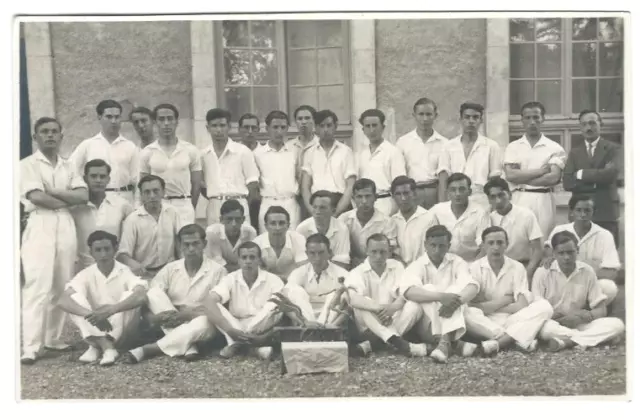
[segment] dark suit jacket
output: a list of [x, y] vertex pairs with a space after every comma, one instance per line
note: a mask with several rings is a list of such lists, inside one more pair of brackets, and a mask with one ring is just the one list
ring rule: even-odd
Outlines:
[[[585, 194], [593, 197], [595, 202], [594, 221], [616, 221], [619, 216], [619, 198], [617, 190], [619, 176], [623, 175], [623, 154], [621, 148], [614, 143], [605, 140], [601, 137], [595, 149], [593, 159], [589, 156], [584, 140], [570, 151], [564, 171], [563, 180], [564, 189], [574, 194]], [[582, 170], [582, 180], [576, 178], [578, 170]], [[613, 162], [613, 167], [604, 169], [607, 162]]]

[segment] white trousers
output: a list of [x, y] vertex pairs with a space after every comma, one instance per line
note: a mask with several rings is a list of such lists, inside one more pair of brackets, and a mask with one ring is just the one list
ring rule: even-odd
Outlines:
[[[172, 357], [180, 356], [184, 356], [191, 347], [196, 343], [209, 340], [215, 336], [217, 330], [208, 320], [207, 316], [203, 315], [182, 324], [175, 328], [162, 328], [165, 336], [156, 342], [161, 351], [165, 354]], [[154, 314], [177, 310], [165, 292], [158, 288], [153, 287], [147, 292], [149, 310]]]
[[[467, 305], [462, 305], [457, 309], [453, 313], [449, 318], [441, 317], [438, 312], [443, 305], [439, 302], [430, 302], [428, 303], [417, 303], [420, 305], [424, 315], [420, 321], [421, 333], [425, 336], [429, 335], [429, 329], [431, 334], [439, 336], [444, 334], [453, 333], [453, 340], [457, 340], [465, 334], [466, 330], [466, 326], [464, 316], [464, 310]], [[460, 293], [459, 287], [452, 286], [443, 291], [448, 293]], [[430, 284], [421, 286], [426, 290], [443, 292]]]
[[264, 217], [268, 209], [272, 206], [281, 206], [289, 213], [290, 221], [289, 230], [295, 230], [300, 222], [300, 207], [295, 196], [290, 198], [278, 198], [262, 197], [259, 214], [259, 233], [264, 233], [266, 230]]
[[195, 223], [195, 210], [191, 202], [191, 198], [177, 198], [175, 199], [164, 199], [162, 203], [168, 204], [172, 206], [177, 210], [179, 217], [179, 223], [178, 229], [179, 229], [186, 225]]
[[34, 210], [30, 215], [22, 238], [21, 257], [23, 266], [24, 282], [22, 289], [22, 327], [23, 349], [24, 353], [36, 353], [42, 349], [43, 345], [49, 347], [62, 347], [61, 337], [66, 317], [66, 313], [56, 305], [58, 297], [63, 293], [66, 283], [73, 277], [77, 250], [77, 241], [75, 225], [72, 217], [68, 211]]
[[370, 331], [385, 342], [394, 335], [401, 337], [407, 332], [420, 320], [423, 315], [423, 311], [420, 305], [411, 301], [407, 301], [403, 307], [392, 316], [392, 323], [388, 326], [384, 326], [373, 312], [355, 308], [353, 309], [356, 325], [361, 333], [367, 330]]
[[609, 317], [597, 319], [586, 324], [579, 325], [574, 329], [569, 328], [561, 325], [555, 320], [547, 320], [542, 327], [539, 334], [540, 338], [544, 340], [549, 340], [552, 338], [558, 338], [563, 339], [568, 338], [579, 345], [587, 347], [591, 347], [610, 340], [623, 333], [625, 329], [625, 325], [619, 318]]
[[311, 298], [303, 287], [293, 284], [287, 284], [282, 293], [290, 299], [295, 304], [300, 308], [305, 319], [309, 321], [316, 321], [325, 324], [330, 324], [340, 315], [337, 311], [330, 310], [329, 306], [335, 295], [335, 292], [331, 293], [327, 295], [322, 306], [312, 304]]
[[[261, 334], [267, 332], [279, 323], [282, 318], [282, 314], [276, 310], [277, 305], [271, 302], [267, 302], [260, 310], [258, 313], [253, 316], [245, 318], [237, 318], [233, 315], [222, 305], [218, 303], [218, 308], [223, 316], [231, 325], [231, 326], [244, 332], [255, 334]], [[221, 330], [225, 336], [228, 346], [236, 342], [223, 330]]]
[[528, 208], [535, 214], [542, 232], [542, 242], [546, 241], [549, 235], [556, 224], [555, 220], [556, 214], [556, 201], [553, 193], [538, 193], [519, 191], [515, 191], [513, 194], [512, 202], [517, 205]]
[[[386, 197], [382, 198], [377, 198], [374, 204], [374, 207], [386, 216], [390, 216], [396, 213], [398, 209], [397, 205], [392, 197]], [[356, 208], [355, 204], [353, 208]]]
[[553, 313], [553, 307], [543, 298], [532, 303], [528, 306], [513, 314], [496, 312], [486, 316], [480, 308], [467, 307], [464, 312], [464, 316], [467, 328], [469, 332], [484, 339], [496, 339], [506, 333], [524, 348], [528, 348], [538, 334], [544, 323], [552, 317]]
[[[207, 221], [207, 226], [216, 223], [220, 223], [220, 209], [222, 205], [226, 200], [212, 198], [208, 200], [206, 209]], [[246, 198], [236, 198], [237, 201], [243, 206], [244, 210], [245, 224], [250, 224], [250, 216], [249, 211], [248, 202]]]
[[616, 297], [618, 293], [618, 288], [613, 280], [605, 279], [598, 279], [598, 283], [601, 289], [606, 296], [605, 302], [607, 306], [613, 302]]

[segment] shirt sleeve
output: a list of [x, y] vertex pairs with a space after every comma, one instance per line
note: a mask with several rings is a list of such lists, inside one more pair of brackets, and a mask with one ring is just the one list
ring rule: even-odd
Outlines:
[[389, 217], [385, 222], [383, 229], [383, 234], [389, 239], [392, 250], [398, 247], [397, 232], [397, 225]]
[[350, 260], [350, 237], [349, 232], [346, 226], [342, 225], [338, 230], [336, 234], [336, 238], [332, 248], [333, 254], [332, 260], [340, 263], [349, 264]]
[[353, 152], [350, 148], [347, 148], [345, 153], [344, 172], [344, 178], [345, 180], [351, 177], [357, 177], [357, 173], [356, 171]]
[[71, 172], [70, 177], [70, 182], [68, 188], [72, 190], [82, 188], [89, 189], [83, 178], [81, 174], [76, 171], [74, 166], [70, 161], [68, 167]]
[[135, 222], [136, 214], [132, 213], [125, 219], [123, 224], [122, 233], [120, 240], [117, 254], [124, 254], [132, 258], [133, 258], [134, 251], [137, 238], [137, 232], [135, 226]]
[[85, 269], [76, 274], [72, 279], [72, 280], [67, 283], [64, 290], [72, 288], [76, 292], [83, 296], [87, 297], [88, 293], [87, 282], [88, 281], [87, 276], [87, 270]]
[[165, 266], [156, 274], [150, 282], [149, 287], [152, 288], [157, 288], [165, 292], [168, 290], [169, 283], [167, 266]]
[[231, 291], [233, 280], [233, 274], [228, 274], [222, 278], [218, 284], [211, 290], [211, 294], [215, 293], [220, 296], [221, 300], [220, 304], [225, 304], [230, 300], [231, 296]]
[[598, 282], [595, 272], [591, 269], [592, 270], [587, 270], [589, 278], [588, 281], [588, 287], [587, 298], [589, 305], [590, 309], [594, 308], [598, 305], [606, 300], [606, 296], [602, 290]]
[[[451, 172], [451, 167], [449, 151], [445, 144], [438, 158], [437, 175], [444, 171], [448, 174], [452, 173]], [[448, 140], [451, 141], [453, 140]]]
[[552, 154], [548, 162], [549, 165], [554, 165], [558, 166], [562, 170], [565, 168], [567, 160], [567, 154], [565, 150], [561, 147], [559, 147], [557, 151]]
[[532, 284], [531, 291], [534, 299], [546, 299], [546, 285], [545, 283], [547, 272], [549, 271], [542, 267], [539, 267], [535, 272], [532, 280]]
[[220, 284], [223, 278], [228, 275], [228, 272], [225, 267], [221, 266], [212, 274], [213, 278], [212, 287], [212, 291], [218, 284]]
[[520, 296], [523, 295], [529, 304], [533, 301], [532, 293], [529, 291], [527, 273], [525, 267], [520, 263], [516, 263], [517, 268], [514, 277], [513, 291], [513, 295], [514, 301], [517, 301]]
[[616, 248], [615, 243], [613, 236], [610, 232], [605, 230], [606, 235], [602, 235], [601, 241], [603, 243], [598, 245], [604, 250], [604, 252], [600, 268], [605, 268], [619, 270], [621, 267], [618, 251]]
[[294, 257], [294, 262], [299, 263], [304, 261], [308, 259], [306, 252], [306, 247], [304, 238], [296, 232], [292, 232], [291, 236], [291, 240], [293, 249]]
[[351, 287], [354, 289], [355, 293], [362, 296], [366, 296], [366, 286], [363, 278], [362, 271], [356, 268], [350, 272], [345, 281], [345, 287]]
[[399, 290], [400, 294], [404, 297], [408, 289], [414, 286], [421, 287], [423, 284], [422, 277], [424, 268], [419, 261], [416, 261], [411, 264], [405, 269], [403, 274], [399, 283]]
[[200, 153], [196, 147], [191, 147], [189, 152], [190, 160], [189, 168], [191, 172], [201, 171], [203, 170], [202, 165], [202, 161], [200, 157]]
[[26, 201], [29, 192], [36, 190], [44, 192], [45, 188], [40, 175], [36, 169], [37, 162], [33, 159], [26, 158], [20, 162], [21, 174], [20, 182], [21, 186], [21, 198]]
[[128, 292], [139, 286], [143, 287], [146, 291], [150, 287], [148, 282], [133, 274], [129, 268], [127, 267], [124, 271], [125, 282]]
[[498, 144], [495, 141], [491, 143], [491, 146], [489, 158], [490, 169], [489, 177], [498, 176], [502, 176], [503, 159], [503, 155], [502, 150]]
[[513, 164], [520, 165], [520, 160], [518, 159], [522, 156], [518, 156], [517, 144], [511, 144], [507, 145], [507, 146], [504, 153], [504, 164]]
[[80, 174], [84, 174], [84, 166], [86, 162], [86, 156], [87, 140], [84, 140], [76, 147], [69, 157], [69, 160], [74, 168], [76, 173]]
[[462, 291], [467, 285], [475, 285], [479, 288], [480, 286], [479, 282], [473, 278], [470, 271], [469, 266], [465, 261], [460, 258], [455, 260], [453, 270], [454, 280], [457, 290]]
[[477, 223], [476, 228], [476, 244], [479, 248], [482, 243], [482, 234], [485, 229], [491, 226], [491, 222], [489, 213], [484, 210]]
[[212, 225], [207, 228], [206, 231], [207, 246], [205, 250], [205, 255], [212, 260], [220, 265], [224, 266], [226, 263], [222, 255], [222, 250], [220, 244], [220, 236], [216, 229], [218, 225]]
[[245, 178], [245, 185], [250, 183], [259, 181], [259, 172], [252, 152], [248, 150], [242, 152], [241, 159], [242, 170]]
[[141, 151], [139, 147], [134, 145], [132, 154], [129, 165], [130, 175], [130, 181], [135, 187], [139, 179], [140, 171], [140, 164], [141, 166], [140, 157]]
[[292, 284], [297, 285], [303, 287], [305, 270], [301, 267], [294, 269], [289, 275], [287, 279], [287, 285]]
[[485, 280], [482, 274], [482, 269], [479, 262], [481, 260], [477, 260], [469, 264], [469, 271], [471, 276], [476, 282], [478, 286], [478, 295], [483, 296], [486, 286]]
[[407, 176], [405, 160], [403, 155], [400, 149], [395, 148], [391, 157], [390, 162], [390, 166], [391, 180], [392, 180], [399, 176]]
[[151, 154], [149, 149], [145, 147], [140, 153], [140, 172], [148, 173], [150, 174], [151, 173], [151, 169], [149, 161], [150, 161], [150, 156]]
[[542, 234], [540, 226], [538, 222], [537, 218], [533, 212], [529, 212], [527, 227], [528, 235], [528, 239], [531, 241], [542, 238]]

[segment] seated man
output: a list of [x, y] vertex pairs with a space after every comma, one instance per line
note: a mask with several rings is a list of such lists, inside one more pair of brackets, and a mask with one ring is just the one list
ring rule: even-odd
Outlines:
[[463, 314], [466, 304], [476, 295], [479, 288], [477, 281], [471, 277], [467, 263], [456, 255], [448, 252], [451, 245], [451, 234], [443, 225], [434, 225], [427, 230], [425, 236], [425, 245], [426, 253], [406, 268], [400, 288], [400, 293], [408, 300], [420, 304], [424, 313], [419, 326], [422, 337], [427, 337], [429, 331], [438, 343], [430, 355], [436, 362], [446, 363], [451, 351], [452, 343], [455, 343], [455, 349], [464, 357], [472, 356], [475, 352], [477, 345], [459, 340], [467, 330]]
[[353, 198], [357, 208], [341, 214], [337, 219], [346, 225], [350, 233], [350, 254], [352, 267], [355, 267], [362, 263], [367, 257], [367, 239], [372, 235], [377, 233], [385, 235], [390, 242], [392, 255], [397, 245], [396, 228], [395, 223], [387, 216], [375, 207], [376, 199], [376, 184], [370, 179], [363, 178], [356, 181], [353, 186]]
[[555, 259], [549, 268], [540, 267], [535, 273], [532, 286], [532, 292], [535, 298], [546, 299], [552, 306], [554, 311], [551, 319], [545, 322], [539, 334], [540, 338], [548, 343], [549, 350], [556, 351], [576, 346], [591, 347], [622, 336], [625, 328], [624, 323], [618, 318], [606, 317], [606, 297], [601, 288], [594, 271], [588, 264], [578, 261], [578, 239], [571, 232], [563, 231], [551, 236], [551, 245]]
[[341, 296], [339, 290], [342, 286], [341, 282], [349, 275], [347, 271], [330, 261], [332, 256], [328, 237], [318, 233], [314, 233], [306, 239], [306, 252], [309, 262], [302, 266], [297, 268], [290, 274], [287, 284], [284, 289], [283, 293], [289, 300], [300, 308], [304, 319], [312, 324], [317, 323], [332, 326], [338, 326], [346, 319], [336, 310], [334, 305]]
[[[220, 351], [220, 356], [224, 358], [231, 358], [242, 348], [248, 346], [252, 354], [269, 361], [273, 351], [272, 346], [264, 346], [269, 335], [282, 318], [282, 314], [275, 303], [269, 301], [274, 295], [282, 290], [284, 283], [275, 275], [261, 269], [261, 254], [259, 246], [252, 242], [246, 242], [238, 247], [238, 252], [241, 268], [225, 276], [214, 288], [204, 303], [204, 310], [210, 323], [216, 326], [225, 336], [227, 340], [227, 346]], [[223, 305], [228, 304], [228, 311]]]
[[216, 330], [206, 317], [202, 304], [211, 291], [227, 273], [224, 267], [205, 257], [203, 252], [206, 244], [205, 230], [197, 224], [187, 224], [179, 230], [178, 237], [182, 258], [167, 265], [152, 279], [147, 295], [148, 307], [152, 314], [149, 319], [152, 324], [161, 326], [165, 336], [156, 342], [133, 349], [126, 353], [124, 361], [130, 364], [137, 363], [145, 359], [157, 356], [163, 353], [171, 357], [182, 356], [188, 361], [196, 360], [199, 355], [195, 344], [211, 339], [215, 334]]
[[133, 273], [146, 279], [150, 279], [163, 267], [168, 263], [176, 259], [177, 249], [175, 238], [181, 224], [178, 212], [172, 206], [163, 204], [165, 183], [163, 179], [154, 175], [145, 175], [139, 182], [140, 197], [143, 205], [134, 211], [125, 219], [122, 231], [122, 235], [116, 255], [116, 259], [129, 267]]
[[[367, 259], [361, 264], [350, 272], [344, 286], [349, 287], [348, 293], [356, 324], [360, 333], [368, 330], [387, 344], [407, 356], [426, 356], [427, 352], [426, 344], [414, 344], [405, 340], [401, 337], [422, 318], [422, 308], [416, 302], [407, 302], [398, 292], [398, 287], [404, 272], [404, 267], [402, 263], [391, 258], [391, 248], [388, 238], [382, 234], [376, 232], [367, 239]], [[367, 340], [357, 345], [363, 355], [367, 355], [371, 350], [371, 343]]]
[[505, 349], [515, 343], [518, 349], [527, 353], [537, 350], [536, 336], [544, 323], [553, 313], [553, 308], [544, 298], [531, 302], [526, 270], [522, 264], [504, 255], [510, 242], [507, 233], [502, 227], [492, 226], [482, 232], [482, 241], [486, 256], [470, 264], [471, 275], [479, 284], [479, 292], [463, 311], [468, 332], [485, 340], [481, 344], [484, 354], [488, 356], [494, 355], [501, 349]]
[[260, 247], [262, 256], [262, 261], [266, 270], [277, 275], [285, 282], [292, 271], [307, 261], [305, 250], [305, 238], [297, 232], [289, 230], [290, 216], [287, 210], [280, 206], [271, 206], [266, 212], [264, 216], [264, 225], [267, 231], [253, 240]]
[[220, 219], [221, 223], [214, 223], [206, 228], [207, 247], [205, 253], [207, 257], [212, 259], [217, 263], [224, 266], [229, 273], [239, 269], [239, 262], [237, 252], [239, 246], [245, 242], [253, 240], [256, 236], [256, 230], [251, 226], [245, 223], [245, 209], [239, 200], [231, 199], [224, 202], [220, 208]]
[[99, 364], [105, 366], [114, 364], [119, 354], [116, 347], [126, 347], [124, 343], [136, 336], [140, 320], [140, 308], [146, 301], [147, 282], [134, 275], [128, 267], [114, 260], [117, 241], [116, 235], [98, 230], [89, 235], [88, 242], [91, 255], [96, 263], [79, 272], [68, 284], [57, 305], [70, 314], [70, 318], [80, 330], [82, 337], [89, 345], [88, 349], [78, 360], [85, 363], [96, 362], [102, 354]]
[[350, 251], [350, 243], [349, 232], [346, 226], [340, 221], [333, 216], [335, 209], [332, 203], [333, 194], [327, 191], [321, 190], [315, 192], [311, 195], [310, 202], [312, 209], [312, 217], [305, 220], [298, 225], [296, 231], [306, 238], [315, 233], [319, 233], [327, 237], [330, 243], [330, 248], [332, 255], [332, 261], [344, 269], [348, 269], [350, 261], [349, 255]]

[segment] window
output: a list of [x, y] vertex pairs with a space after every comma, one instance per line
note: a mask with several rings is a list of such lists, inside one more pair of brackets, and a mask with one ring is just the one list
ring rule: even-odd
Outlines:
[[582, 18], [564, 19], [554, 18], [532, 19], [510, 19], [510, 140], [519, 138], [524, 131], [520, 123], [520, 108], [526, 101], [537, 100], [544, 104], [547, 111], [545, 134], [568, 149], [580, 138], [577, 117], [582, 109], [597, 109], [603, 117], [603, 135], [612, 141], [623, 143], [623, 73], [624, 69], [623, 54], [623, 18]]
[[217, 40], [220, 38], [218, 68], [223, 76], [219, 78], [219, 104], [232, 112], [233, 127], [237, 127], [237, 119], [246, 112], [256, 113], [263, 121], [269, 111], [276, 109], [286, 110], [291, 115], [299, 105], [308, 104], [318, 109], [331, 109], [337, 114], [339, 121], [339, 133], [351, 133], [349, 79], [348, 24], [344, 21], [228, 21], [216, 22]]

